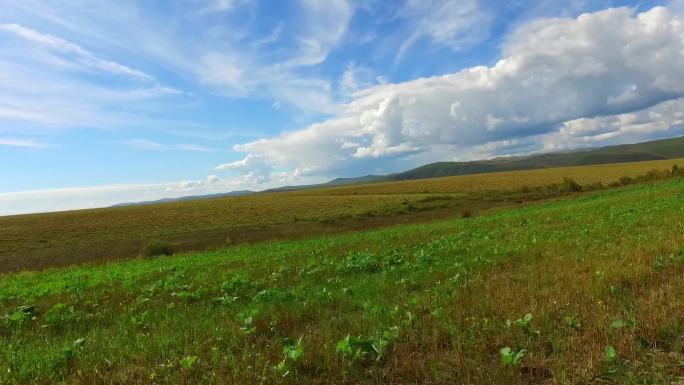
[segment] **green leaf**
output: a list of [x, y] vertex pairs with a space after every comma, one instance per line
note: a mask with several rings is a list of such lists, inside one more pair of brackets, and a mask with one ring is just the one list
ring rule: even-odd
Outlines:
[[195, 364], [199, 361], [199, 357], [195, 356], [188, 356], [180, 360], [180, 364], [185, 370], [189, 370], [193, 368]]
[[613, 329], [620, 329], [625, 327], [626, 325], [625, 321], [624, 321], [621, 319], [616, 319], [610, 324], [610, 328]]

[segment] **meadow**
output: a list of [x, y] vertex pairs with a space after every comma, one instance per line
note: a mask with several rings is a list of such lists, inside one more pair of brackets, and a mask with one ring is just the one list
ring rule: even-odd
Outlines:
[[176, 251], [197, 251], [237, 244], [275, 239], [301, 239], [315, 235], [363, 230], [398, 223], [421, 222], [456, 216], [478, 215], [492, 210], [555, 197], [566, 192], [548, 194], [534, 189], [562, 183], [568, 177], [585, 186], [600, 183], [607, 185], [623, 177], [637, 177], [654, 169], [668, 170], [676, 163], [684, 164], [681, 160], [670, 160], [518, 171], [396, 182], [366, 184], [307, 190], [148, 205], [17, 216], [0, 217], [0, 273], [28, 269], [36, 270], [44, 268], [137, 257], [148, 243], [156, 240], [172, 244]]
[[[513, 384], [682, 384], [684, 375], [684, 178], [676, 178], [592, 191], [563, 198], [467, 216], [459, 215], [428, 223], [406, 224], [349, 233], [232, 246], [210, 251], [0, 276], [0, 314], [6, 314], [0, 325], [0, 384]], [[541, 192], [530, 187], [532, 178], [515, 194]], [[626, 176], [624, 165], [614, 174]]]

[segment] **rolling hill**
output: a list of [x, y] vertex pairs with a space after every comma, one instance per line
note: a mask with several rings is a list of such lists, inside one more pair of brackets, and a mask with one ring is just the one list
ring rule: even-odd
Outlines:
[[618, 163], [638, 162], [643, 161], [673, 159], [684, 157], [684, 137], [678, 137], [647, 142], [578, 150], [567, 152], [544, 153], [521, 157], [504, 157], [487, 160], [482, 160], [463, 162], [438, 162], [425, 165], [403, 172], [386, 175], [370, 175], [354, 178], [338, 178], [323, 184], [299, 186], [287, 186], [267, 191], [288, 191], [363, 183], [400, 181], [496, 172], [525, 170], [558, 167], [563, 167]]

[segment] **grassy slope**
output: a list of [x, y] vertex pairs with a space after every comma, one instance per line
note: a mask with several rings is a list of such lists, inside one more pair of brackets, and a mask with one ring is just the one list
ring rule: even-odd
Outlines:
[[400, 173], [385, 175], [371, 175], [355, 178], [339, 178], [323, 184], [303, 186], [287, 186], [270, 191], [295, 191], [305, 189], [332, 187], [337, 185], [410, 180], [497, 172], [527, 170], [554, 167], [569, 167], [587, 165], [592, 165], [672, 159], [684, 157], [684, 137], [679, 137], [640, 143], [612, 146], [590, 149], [582, 149], [574, 151], [539, 154], [522, 157], [505, 157], [488, 160], [483, 160], [463, 162], [439, 162], [428, 164]]
[[0, 217], [0, 273], [25, 268], [32, 269], [136, 256], [146, 241], [157, 238], [174, 242], [179, 250], [199, 250], [209, 247], [267, 239], [300, 238], [309, 235], [382, 226], [400, 220], [425, 220], [439, 215], [414, 214], [431, 210], [442, 210], [442, 216], [468, 211], [474, 212], [540, 199], [534, 194], [521, 194], [516, 191], [525, 186], [539, 186], [562, 181], [564, 177], [573, 177], [580, 183], [611, 182], [621, 177], [641, 175], [652, 169], [670, 169], [673, 163], [684, 161], [674, 160], [508, 172], [413, 181], [347, 186], [342, 187], [159, 204], [8, 217]]
[[[27, 383], [174, 383], [178, 384], [335, 383], [434, 383], [495, 384], [532, 383], [583, 384], [588, 383], [670, 384], [684, 374], [684, 178], [608, 191], [466, 219], [456, 219], [299, 241], [284, 241], [230, 248], [215, 252], [70, 269], [8, 275], [0, 278], [0, 310], [10, 311], [20, 305], [37, 304], [39, 312], [34, 320], [12, 321], [0, 327], [0, 384]], [[274, 368], [282, 359], [286, 338], [302, 339], [303, 354], [297, 362], [284, 361], [290, 372], [285, 378]], [[510, 369], [500, 362], [499, 349], [506, 346], [528, 350], [519, 367]], [[506, 320], [520, 317], [533, 313], [529, 338], [520, 327], [505, 328]], [[337, 343], [348, 335], [361, 338], [347, 356], [337, 351]], [[617, 359], [607, 361], [605, 347], [615, 346]], [[200, 360], [184, 369], [181, 359], [195, 356]], [[57, 302], [66, 304], [65, 310], [49, 312]]]
[[426, 165], [404, 172], [384, 177], [389, 180], [405, 180], [458, 175], [464, 175], [487, 172], [522, 170], [549, 167], [562, 167], [611, 163], [631, 162], [678, 158], [684, 156], [684, 137], [680, 137], [635, 144], [612, 146], [595, 149], [582, 150], [571, 152], [542, 154], [525, 157], [500, 158], [491, 160], [467, 162], [440, 162]]

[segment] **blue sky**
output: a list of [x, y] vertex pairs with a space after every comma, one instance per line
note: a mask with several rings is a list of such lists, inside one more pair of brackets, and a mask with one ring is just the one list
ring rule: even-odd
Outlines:
[[682, 135], [684, 122], [683, 18], [681, 1], [631, 1], [325, 0], [36, 1], [32, 0], [3, 0], [0, 30], [0, 215], [105, 206], [122, 202], [320, 182], [334, 178], [400, 171], [433, 161], [464, 160], [630, 142]]

